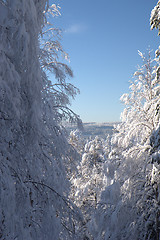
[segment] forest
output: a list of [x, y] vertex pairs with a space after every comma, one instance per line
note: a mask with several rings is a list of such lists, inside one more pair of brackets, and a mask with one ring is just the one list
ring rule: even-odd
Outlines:
[[[59, 9], [55, 4], [49, 5], [49, 0], [0, 0], [0, 240], [160, 240], [160, 234], [160, 83], [160, 47], [154, 53], [150, 50], [145, 53], [139, 52], [142, 64], [135, 72], [128, 91], [120, 97], [125, 107], [121, 115], [121, 122], [116, 124], [110, 134], [103, 136], [83, 136], [83, 124], [80, 118], [70, 107], [71, 100], [79, 93], [79, 89], [70, 82], [74, 74], [66, 61], [70, 58], [61, 45], [61, 30], [51, 25], [51, 19], [60, 14]], [[160, 35], [160, 0], [151, 12], [150, 23], [152, 29], [156, 29]], [[65, 126], [66, 122], [76, 125], [76, 129], [68, 131]], [[52, 73], [54, 81], [49, 78]]]

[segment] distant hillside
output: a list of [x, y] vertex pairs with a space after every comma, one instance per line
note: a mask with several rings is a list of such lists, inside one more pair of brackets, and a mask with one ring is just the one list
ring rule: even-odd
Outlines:
[[[88, 137], [94, 138], [96, 136], [103, 137], [101, 138], [106, 138], [107, 134], [112, 135], [114, 130], [114, 125], [119, 124], [116, 122], [102, 123], [90, 122], [86, 122], [88, 123], [83, 123], [84, 129], [82, 132], [82, 135], [86, 138], [90, 138]], [[69, 132], [76, 129], [76, 126], [74, 125], [70, 125], [66, 126], [66, 127], [68, 131]]]

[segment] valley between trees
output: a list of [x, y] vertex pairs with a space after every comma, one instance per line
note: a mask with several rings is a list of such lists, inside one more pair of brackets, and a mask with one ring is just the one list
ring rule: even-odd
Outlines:
[[[160, 48], [154, 53], [150, 50], [145, 54], [139, 52], [143, 64], [137, 69], [131, 82], [128, 92], [122, 95], [121, 99], [125, 107], [121, 115], [121, 122], [109, 127], [109, 133], [101, 137], [97, 131], [96, 136], [83, 133], [83, 125], [80, 117], [70, 109], [70, 101], [79, 93], [79, 89], [74, 86], [70, 80], [73, 76], [73, 72], [67, 64], [68, 55], [63, 49], [60, 42], [61, 30], [50, 24], [51, 18], [59, 15], [59, 8], [54, 4], [50, 6], [48, 0], [0, 0], [0, 127], [1, 131], [0, 138], [0, 239], [5, 240], [126, 240], [160, 240], [160, 234], [160, 83]], [[150, 23], [151, 29], [156, 28], [160, 34], [160, 0], [151, 13]], [[68, 132], [63, 123], [68, 122], [77, 126], [74, 130]], [[49, 74], [53, 74], [55, 81], [50, 81]]]

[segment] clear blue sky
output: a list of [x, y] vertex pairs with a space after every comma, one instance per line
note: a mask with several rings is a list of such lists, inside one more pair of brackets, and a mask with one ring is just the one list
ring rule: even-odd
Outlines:
[[119, 100], [121, 95], [129, 91], [129, 81], [136, 70], [137, 65], [142, 63], [137, 50], [144, 52], [149, 47], [155, 51], [159, 45], [160, 39], [157, 35], [157, 31], [151, 31], [149, 20], [151, 11], [156, 4], [158, 0], [136, 0], [132, 1], [126, 0], [101, 0], [97, 1], [91, 0], [50, 0], [50, 3], [57, 3], [61, 8], [61, 16], [54, 19], [54, 24], [64, 30], [62, 44], [64, 48], [69, 55], [71, 60], [70, 65], [74, 73], [73, 84], [77, 86], [81, 92], [72, 103], [72, 109], [81, 116], [82, 122], [108, 122], [120, 120], [120, 114], [124, 107]]

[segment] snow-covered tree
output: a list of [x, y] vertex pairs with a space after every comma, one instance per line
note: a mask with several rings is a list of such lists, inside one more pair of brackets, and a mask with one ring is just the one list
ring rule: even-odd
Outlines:
[[[43, 29], [40, 40], [41, 45], [39, 57], [41, 66], [44, 71], [51, 74], [55, 76], [54, 81], [49, 81], [48, 76], [46, 82], [44, 78], [45, 83], [44, 86], [44, 90], [52, 96], [52, 107], [56, 110], [57, 114], [56, 116], [59, 121], [65, 121], [69, 119], [70, 122], [76, 122], [78, 125], [78, 127], [81, 127], [82, 123], [78, 115], [74, 112], [73, 112], [69, 106], [70, 104], [70, 98], [74, 98], [77, 93], [79, 93], [79, 89], [74, 86], [73, 84], [68, 81], [68, 77], [71, 78], [73, 77], [73, 73], [68, 64], [63, 61], [65, 58], [65, 61], [69, 61], [69, 57], [67, 53], [63, 49], [60, 43], [61, 35], [61, 31], [53, 26], [49, 21], [46, 21], [46, 24]], [[50, 20], [49, 16], [60, 15], [58, 7], [54, 3], [46, 13], [48, 17], [47, 20]]]
[[85, 140], [83, 139], [81, 131], [80, 132], [77, 128], [76, 130], [72, 130], [70, 133], [69, 138], [69, 143], [81, 154], [84, 152]]
[[[154, 129], [156, 129], [159, 124], [159, 115], [157, 112], [159, 103], [160, 81], [156, 76], [156, 71], [157, 65], [155, 60], [151, 58], [151, 54], [150, 50], [148, 56], [146, 56], [140, 52], [139, 53], [143, 61], [143, 65], [134, 73], [135, 80], [131, 82], [130, 87], [130, 93], [124, 94], [122, 95], [121, 100], [125, 105], [125, 108], [121, 115], [122, 123], [116, 126], [116, 133], [112, 140], [112, 144], [116, 146], [113, 150], [112, 155], [118, 155], [119, 150], [120, 159], [122, 157], [135, 155], [140, 154], [144, 151], [148, 151], [150, 148], [150, 137]], [[113, 151], [116, 149], [116, 152]]]
[[91, 140], [86, 143], [80, 164], [78, 167], [78, 176], [72, 179], [73, 188], [72, 199], [73, 197], [75, 203], [82, 211], [84, 215], [85, 220], [87, 223], [90, 219], [92, 214], [95, 210], [97, 208], [101, 193], [105, 185], [105, 181], [104, 166], [105, 158], [104, 153], [103, 144], [102, 140], [98, 137], [94, 138], [96, 139]]
[[[0, 238], [13, 240], [46, 239], [75, 239], [79, 237], [75, 227], [82, 218], [78, 209], [71, 202], [68, 198], [69, 188], [69, 183], [66, 176], [66, 167], [69, 157], [70, 147], [59, 124], [61, 117], [59, 111], [62, 107], [68, 111], [67, 106], [69, 102], [67, 94], [74, 95], [76, 91], [73, 86], [67, 85], [66, 80], [67, 75], [72, 76], [70, 69], [65, 65], [55, 62], [54, 55], [55, 51], [47, 52], [46, 46], [42, 47], [41, 41], [42, 33], [46, 22], [46, 15], [49, 10], [47, 0], [6, 0], [0, 2], [0, 104], [0, 126], [1, 130], [0, 145]], [[55, 69], [55, 78], [61, 85], [59, 92], [56, 90], [48, 79], [44, 70], [51, 65], [52, 59], [56, 66]], [[53, 6], [53, 12], [57, 12], [56, 6]], [[61, 50], [55, 47], [58, 55]], [[59, 87], [58, 83], [54, 83]]]

